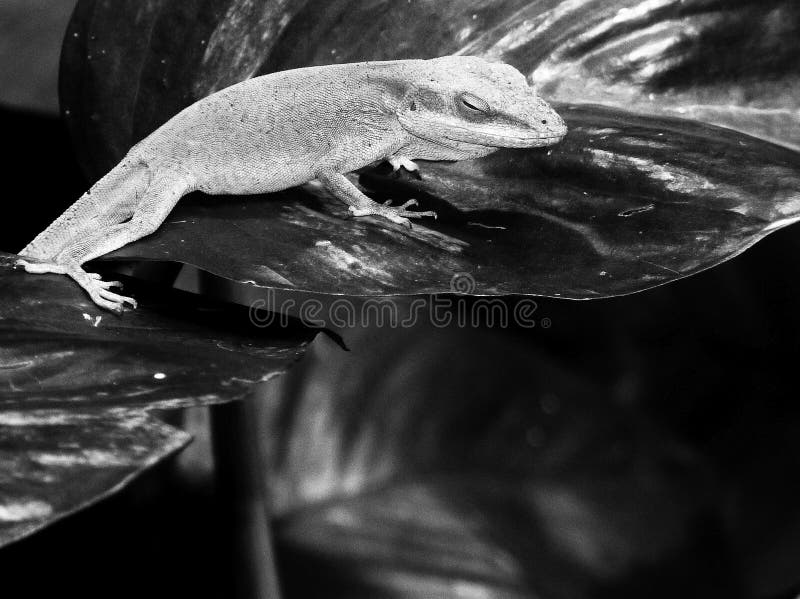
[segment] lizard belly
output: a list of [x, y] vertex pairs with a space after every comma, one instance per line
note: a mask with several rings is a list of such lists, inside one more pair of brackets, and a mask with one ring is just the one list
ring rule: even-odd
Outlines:
[[198, 184], [197, 189], [206, 193], [216, 195], [224, 194], [243, 195], [267, 193], [279, 191], [305, 183], [314, 178], [313, 169], [269, 156], [262, 156], [254, 159], [238, 160], [203, 160], [202, 164], [192, 165], [195, 170]]
[[190, 151], [180, 152], [187, 156], [186, 166], [193, 174], [197, 190], [213, 195], [228, 194], [240, 195], [270, 193], [301, 185], [315, 178], [321, 169], [327, 169], [342, 173], [350, 172], [386, 158], [392, 152], [384, 148], [376, 147], [367, 154], [356, 144], [331, 143], [312, 144], [295, 142], [291, 145], [266, 143], [250, 144], [240, 139], [229, 139], [227, 144], [212, 149], [203, 144], [189, 144]]

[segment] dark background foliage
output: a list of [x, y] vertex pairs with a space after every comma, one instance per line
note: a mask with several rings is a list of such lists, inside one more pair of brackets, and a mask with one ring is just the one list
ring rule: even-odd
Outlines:
[[[685, 280], [633, 296], [589, 302], [541, 299], [536, 318], [550, 318], [549, 329], [445, 328], [339, 330], [349, 352], [327, 337], [316, 339], [306, 360], [287, 376], [264, 387], [255, 408], [264, 441], [264, 466], [274, 480], [277, 559], [285, 592], [288, 597], [383, 596], [396, 579], [428, 591], [458, 579], [464, 593], [480, 584], [514, 598], [525, 588], [589, 597], [725, 597], [792, 598], [799, 592], [800, 518], [800, 460], [796, 442], [800, 420], [793, 377], [799, 349], [800, 245], [794, 226], [771, 235], [737, 258]], [[3, 596], [43, 596], [81, 593], [84, 597], [199, 596], [229, 597], [239, 581], [243, 553], [236, 510], [222, 474], [211, 466], [225, 462], [209, 442], [206, 410], [161, 415], [196, 434], [196, 441], [179, 459], [161, 465], [109, 500], [0, 551]], [[0, 220], [0, 250], [15, 252], [86, 187], [60, 123], [51, 117], [4, 108], [0, 114], [9, 153], [4, 158], [9, 216]], [[527, 481], [532, 496], [554, 489], [590, 500], [591, 510], [553, 515], [580, 539], [547, 535], [515, 482]], [[595, 547], [600, 552], [562, 558], [548, 544], [555, 537], [569, 550]], [[524, 576], [514, 578], [498, 559], [497, 546], [509, 562], [526, 564]], [[311, 415], [329, 422], [328, 435], [312, 434]]]
[[[430, 363], [428, 377], [399, 378], [405, 391], [441, 380], [434, 394], [445, 406], [454, 380], [470, 370], [479, 373], [482, 387], [470, 389], [473, 395], [531, 393], [530, 375], [507, 364], [522, 349], [550, 354], [575, 380], [589, 380], [600, 393], [612, 392], [646, 411], [663, 433], [705, 464], [710, 462], [729, 491], [725, 505], [715, 506], [728, 515], [727, 523], [716, 516], [696, 521], [696, 546], [684, 548], [688, 560], [640, 573], [615, 587], [615, 597], [627, 589], [633, 595], [662, 588], [665, 596], [714, 596], [722, 588], [743, 597], [791, 597], [788, 590], [797, 584], [796, 556], [800, 550], [800, 519], [795, 508], [800, 497], [796, 444], [798, 414], [794, 381], [800, 324], [796, 306], [800, 285], [793, 273], [800, 271], [800, 249], [793, 227], [766, 238], [740, 257], [682, 282], [633, 296], [591, 303], [541, 300], [538, 313], [553, 319], [550, 331], [421, 331], [441, 346], [437, 352], [420, 354]], [[215, 494], [207, 471], [180, 462], [164, 464], [113, 498], [1, 551], [4, 588], [31, 596], [80, 591], [85, 597], [106, 597], [111, 587], [119, 597], [152, 595], [156, 579], [162, 595], [227, 596], [237, 573], [224, 495]], [[6, 138], [21, 150], [6, 157], [7, 168], [22, 180], [40, 180], [40, 189], [61, 198], [67, 189], [77, 192], [83, 185], [56, 120], [5, 110]], [[333, 567], [304, 544], [310, 534], [293, 519], [280, 520], [277, 527], [279, 558], [288, 596], [321, 596], [341, 583], [342, 564]], [[403, 346], [416, 344], [390, 330], [373, 332], [369, 339], [349, 340], [350, 355], [329, 344], [322, 356], [337, 369], [345, 359], [360, 385], [381, 385], [389, 362], [413, 370]], [[21, 201], [17, 221], [1, 221], [5, 249], [13, 250], [41, 225], [45, 208]], [[304, 364], [303, 369], [292, 373], [287, 388], [304, 384], [314, 367]], [[52, 151], [49, 175], [41, 178], [35, 158]], [[369, 355], [385, 343], [388, 351], [380, 367], [370, 366]], [[457, 405], [468, 402], [462, 394], [452, 400]], [[552, 367], [540, 377], [550, 379]], [[332, 553], [347, 556], [342, 547]], [[308, 577], [309, 567], [320, 577]]]

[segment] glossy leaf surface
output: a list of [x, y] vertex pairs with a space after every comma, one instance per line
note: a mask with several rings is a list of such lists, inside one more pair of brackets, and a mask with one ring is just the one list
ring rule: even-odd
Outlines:
[[650, 114], [680, 116], [734, 128], [800, 150], [800, 103], [796, 90], [800, 82], [800, 8], [790, 0], [652, 0], [645, 2], [637, 0], [486, 0], [396, 3], [389, 1], [354, 3], [338, 0], [323, 12], [309, 5], [290, 24], [266, 65], [267, 70], [358, 60], [429, 57], [446, 54], [474, 54], [496, 58], [514, 65], [528, 75], [547, 98], [567, 103], [598, 103]]
[[418, 198], [422, 209], [436, 209], [440, 218], [415, 225], [413, 231], [378, 219], [352, 219], [342, 203], [317, 189], [254, 197], [186, 199], [154, 235], [122, 249], [111, 256], [171, 260], [197, 265], [217, 275], [261, 286], [360, 295], [453, 291], [453, 277], [472, 276], [467, 290], [476, 293], [528, 293], [575, 298], [592, 298], [640, 291], [703, 270], [739, 253], [768, 233], [800, 218], [800, 154], [735, 132], [684, 120], [634, 116], [611, 108], [564, 106], [560, 109], [571, 129], [565, 141], [551, 149], [535, 151], [502, 151], [481, 160], [452, 163], [420, 163], [422, 180], [368, 173], [361, 180], [378, 200]]
[[0, 546], [24, 537], [61, 518], [100, 500], [119, 489], [140, 472], [172, 454], [190, 441], [189, 435], [163, 423], [143, 412], [118, 408], [114, 410], [87, 411], [64, 409], [0, 411], [0, 542]]
[[15, 540], [118, 489], [134, 475], [181, 448], [190, 437], [148, 415], [145, 409], [195, 406], [240, 399], [251, 393], [252, 385], [285, 371], [302, 353], [310, 335], [302, 331], [258, 330], [250, 323], [246, 309], [232, 310], [199, 301], [188, 294], [172, 295], [168, 300], [155, 294], [138, 293], [142, 306], [119, 317], [100, 310], [67, 277], [56, 275], [30, 275], [12, 267], [16, 257], [0, 254], [0, 457], [0, 545]]
[[181, 294], [155, 304], [145, 301], [143, 307], [119, 317], [100, 309], [67, 277], [56, 275], [29, 275], [13, 267], [15, 256], [0, 254], [0, 324], [4, 368], [0, 372], [0, 409], [27, 409], [70, 406], [77, 408], [102, 407], [178, 408], [239, 399], [248, 394], [252, 385], [282, 372], [301, 356], [310, 334], [299, 332], [260, 331], [251, 324], [246, 309], [231, 310], [198, 301], [189, 294]]

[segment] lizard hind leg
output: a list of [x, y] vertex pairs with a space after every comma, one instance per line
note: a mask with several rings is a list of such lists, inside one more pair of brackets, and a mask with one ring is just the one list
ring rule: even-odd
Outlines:
[[142, 160], [127, 157], [123, 161], [106, 174], [23, 249], [19, 253], [22, 257], [38, 259], [40, 261], [55, 261], [58, 255], [77, 244], [100, 229], [131, 217], [141, 197], [150, 185], [152, 176], [147, 163]]
[[[114, 293], [111, 288], [121, 286], [117, 281], [105, 282], [96, 273], [88, 273], [81, 268], [82, 264], [119, 248], [154, 232], [166, 218], [180, 198], [192, 188], [191, 181], [186, 177], [167, 170], [155, 169], [155, 173], [145, 189], [137, 188], [134, 194], [126, 196], [124, 201], [117, 202], [96, 213], [89, 220], [94, 224], [92, 229], [84, 228], [79, 235], [71, 235], [69, 241], [61, 247], [56, 255], [47, 257], [32, 255], [23, 251], [21, 255], [23, 259], [17, 262], [29, 273], [55, 273], [68, 275], [80, 285], [98, 306], [120, 313], [126, 304], [136, 308], [136, 300]], [[29, 255], [33, 260], [25, 260]]]

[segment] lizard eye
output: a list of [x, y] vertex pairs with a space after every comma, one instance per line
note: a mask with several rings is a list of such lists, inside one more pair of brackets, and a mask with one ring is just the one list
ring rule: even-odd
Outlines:
[[491, 111], [489, 104], [481, 98], [469, 93], [463, 93], [460, 98], [462, 104], [468, 109], [472, 111], [487, 114]]

